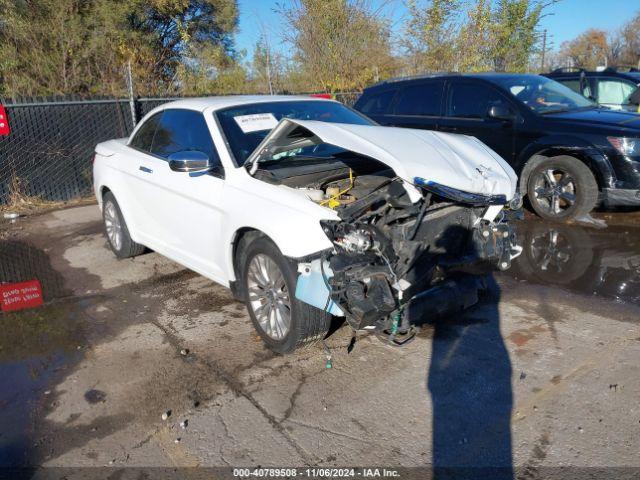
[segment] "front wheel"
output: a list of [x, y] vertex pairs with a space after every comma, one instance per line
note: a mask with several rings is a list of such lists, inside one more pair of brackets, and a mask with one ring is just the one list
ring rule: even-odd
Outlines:
[[241, 278], [245, 301], [254, 327], [268, 348], [282, 354], [291, 352], [299, 347], [309, 345], [323, 338], [329, 329], [331, 316], [327, 313], [295, 298], [295, 289], [297, 281], [297, 274], [293, 266], [267, 237], [259, 237], [240, 252]]
[[540, 217], [554, 221], [569, 221], [587, 215], [596, 205], [598, 198], [598, 187], [594, 175], [586, 165], [578, 159], [570, 156], [559, 156], [547, 158], [541, 161], [534, 167], [529, 176], [527, 184], [527, 194], [532, 207]]

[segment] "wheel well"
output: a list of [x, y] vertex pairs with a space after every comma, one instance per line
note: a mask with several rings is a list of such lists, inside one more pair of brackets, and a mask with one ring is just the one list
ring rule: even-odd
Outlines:
[[577, 159], [586, 165], [590, 169], [596, 180], [599, 189], [601, 189], [605, 183], [602, 174], [589, 158], [580, 151], [559, 149], [551, 149], [532, 155], [525, 163], [520, 174], [519, 184], [518, 184], [521, 195], [525, 196], [527, 192], [526, 185], [531, 172], [539, 162], [548, 158], [559, 156], [569, 156]]
[[240, 255], [243, 249], [252, 241], [261, 236], [266, 236], [263, 232], [253, 228], [246, 227], [238, 230], [235, 234], [232, 243], [232, 257], [233, 271], [235, 280], [230, 283], [230, 288], [235, 298], [241, 300], [243, 299], [243, 293], [241, 283], [239, 281], [240, 271]]
[[103, 199], [106, 194], [107, 193], [112, 191], [107, 187], [105, 186], [102, 186], [100, 190], [100, 198]]

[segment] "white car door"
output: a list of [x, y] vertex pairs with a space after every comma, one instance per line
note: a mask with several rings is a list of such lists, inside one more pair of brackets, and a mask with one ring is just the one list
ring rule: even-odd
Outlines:
[[[202, 112], [184, 109], [165, 109], [160, 117], [154, 134], [149, 153], [136, 152], [135, 181], [132, 186], [139, 204], [136, 217], [140, 217], [140, 241], [151, 248], [216, 281], [225, 284], [227, 280], [219, 260], [221, 222], [223, 214], [220, 207], [224, 188], [224, 172]], [[209, 172], [193, 173], [177, 172], [170, 169], [168, 159], [171, 154], [194, 150], [204, 152], [217, 167]]]

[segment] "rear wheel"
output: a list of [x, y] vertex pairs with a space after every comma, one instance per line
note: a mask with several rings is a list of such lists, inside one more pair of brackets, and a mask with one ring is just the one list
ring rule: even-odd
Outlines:
[[527, 182], [527, 194], [532, 207], [537, 214], [543, 218], [555, 221], [567, 221], [587, 215], [596, 205], [598, 197], [598, 187], [594, 176], [588, 167], [578, 159], [570, 156], [559, 156], [547, 158], [541, 161], [532, 169]]
[[104, 196], [103, 201], [103, 220], [105, 227], [106, 234], [110, 248], [118, 258], [127, 258], [139, 255], [144, 252], [145, 247], [133, 241], [130, 236], [129, 231], [119, 206], [115, 198], [111, 192], [107, 192]]
[[273, 243], [265, 237], [259, 237], [247, 246], [240, 253], [241, 279], [245, 302], [251, 319], [256, 330], [269, 349], [279, 353], [289, 353], [299, 347], [312, 344], [325, 337], [330, 325], [331, 315], [295, 298], [295, 290], [297, 275], [294, 268]]

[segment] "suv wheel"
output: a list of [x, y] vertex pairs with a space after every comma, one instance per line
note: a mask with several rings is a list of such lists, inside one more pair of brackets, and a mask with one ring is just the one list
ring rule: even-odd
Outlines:
[[278, 353], [289, 353], [301, 346], [310, 345], [323, 338], [329, 330], [331, 315], [295, 298], [295, 289], [297, 281], [297, 273], [290, 262], [283, 256], [275, 244], [265, 237], [259, 237], [240, 252], [241, 279], [245, 302], [254, 327], [268, 348]]
[[570, 156], [559, 156], [548, 158], [539, 162], [532, 170], [527, 180], [527, 194], [532, 207], [537, 214], [543, 218], [556, 221], [568, 221], [588, 214], [596, 205], [598, 198], [598, 187], [594, 176], [588, 167], [578, 159]]

